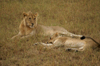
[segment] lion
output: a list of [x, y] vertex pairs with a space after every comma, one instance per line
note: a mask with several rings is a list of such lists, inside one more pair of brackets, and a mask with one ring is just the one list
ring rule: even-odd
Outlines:
[[100, 47], [100, 44], [93, 39], [94, 38], [88, 37], [84, 37], [89, 39], [85, 39], [83, 40], [78, 38], [74, 38], [63, 36], [59, 36], [59, 33], [55, 33], [51, 38], [50, 36], [50, 40], [46, 43], [39, 42], [41, 43], [35, 43], [35, 45], [40, 44], [41, 44], [50, 49], [53, 48], [61, 46], [64, 46], [66, 50], [70, 51], [69, 50], [79, 51], [83, 51], [89, 48], [93, 48]]
[[51, 36], [57, 32], [58, 33], [64, 34], [64, 35], [72, 37], [77, 37], [82, 38], [83, 37], [84, 39], [83, 35], [77, 35], [69, 32], [65, 29], [63, 27], [55, 26], [50, 26], [38, 25], [37, 23], [38, 13], [33, 14], [30, 10], [29, 12], [25, 13], [24, 11], [23, 15], [23, 19], [20, 24], [19, 29], [19, 33], [11, 38], [13, 39], [17, 37], [23, 38], [28, 37], [34, 35], [38, 33], [37, 31], [41, 31], [39, 32], [44, 34], [42, 35], [47, 35]]

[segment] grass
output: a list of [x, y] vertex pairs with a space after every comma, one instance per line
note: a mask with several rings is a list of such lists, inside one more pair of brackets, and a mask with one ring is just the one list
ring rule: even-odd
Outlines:
[[11, 37], [18, 33], [18, 27], [22, 19], [22, 14], [23, 12], [32, 11], [33, 13], [37, 12], [39, 13], [38, 24], [41, 24], [51, 26], [61, 26], [65, 28], [69, 31], [76, 34], [80, 34], [91, 37], [98, 41], [100, 44], [100, 5], [100, 1], [98, 0], [58, 0], [36, 0], [0, 0], [0, 65], [3, 66], [99, 66], [100, 64], [100, 50], [96, 49], [97, 50], [89, 50], [82, 52], [68, 52], [62, 47], [61, 47], [57, 49], [44, 49], [43, 46], [39, 45], [40, 46], [34, 46], [33, 44], [38, 41], [44, 41], [48, 40], [44, 37], [46, 36], [32, 37], [28, 38], [19, 40], [18, 39], [14, 40], [11, 40]]

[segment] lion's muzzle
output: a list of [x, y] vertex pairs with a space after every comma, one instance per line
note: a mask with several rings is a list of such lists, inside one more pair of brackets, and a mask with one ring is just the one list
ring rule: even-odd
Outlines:
[[34, 23], [32, 23], [32, 26], [34, 26]]

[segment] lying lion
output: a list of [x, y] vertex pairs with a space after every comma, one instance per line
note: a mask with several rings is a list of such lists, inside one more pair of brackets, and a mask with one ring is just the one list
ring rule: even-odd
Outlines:
[[65, 37], [59, 36], [59, 34], [57, 33], [53, 35], [47, 43], [40, 43], [42, 42], [38, 43], [34, 43], [36, 44], [34, 45], [41, 44], [48, 48], [52, 48], [62, 46], [64, 46], [66, 50], [72, 50], [79, 51], [83, 51], [88, 48], [93, 48], [100, 47], [100, 44], [93, 39], [89, 37], [86, 37], [91, 39], [85, 39], [83, 40], [75, 38]]
[[17, 37], [18, 37], [22, 38], [31, 36], [37, 34], [35, 33], [39, 33], [36, 31], [41, 31], [39, 32], [44, 34], [42, 35], [50, 35], [50, 36], [56, 33], [56, 32], [59, 33], [64, 34], [68, 36], [75, 37], [84, 37], [81, 35], [76, 35], [67, 31], [67, 30], [62, 27], [56, 26], [50, 26], [38, 25], [37, 22], [38, 13], [34, 14], [30, 11], [26, 13], [23, 13], [23, 19], [20, 24], [19, 29], [19, 33], [11, 38], [13, 39]]

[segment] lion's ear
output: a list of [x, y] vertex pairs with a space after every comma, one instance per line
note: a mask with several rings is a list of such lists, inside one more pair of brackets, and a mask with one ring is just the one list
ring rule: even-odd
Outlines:
[[24, 17], [27, 16], [27, 13], [23, 12], [23, 15]]
[[36, 17], [40, 15], [36, 12], [35, 15]]
[[55, 33], [55, 37], [58, 37], [59, 35], [59, 33]]

